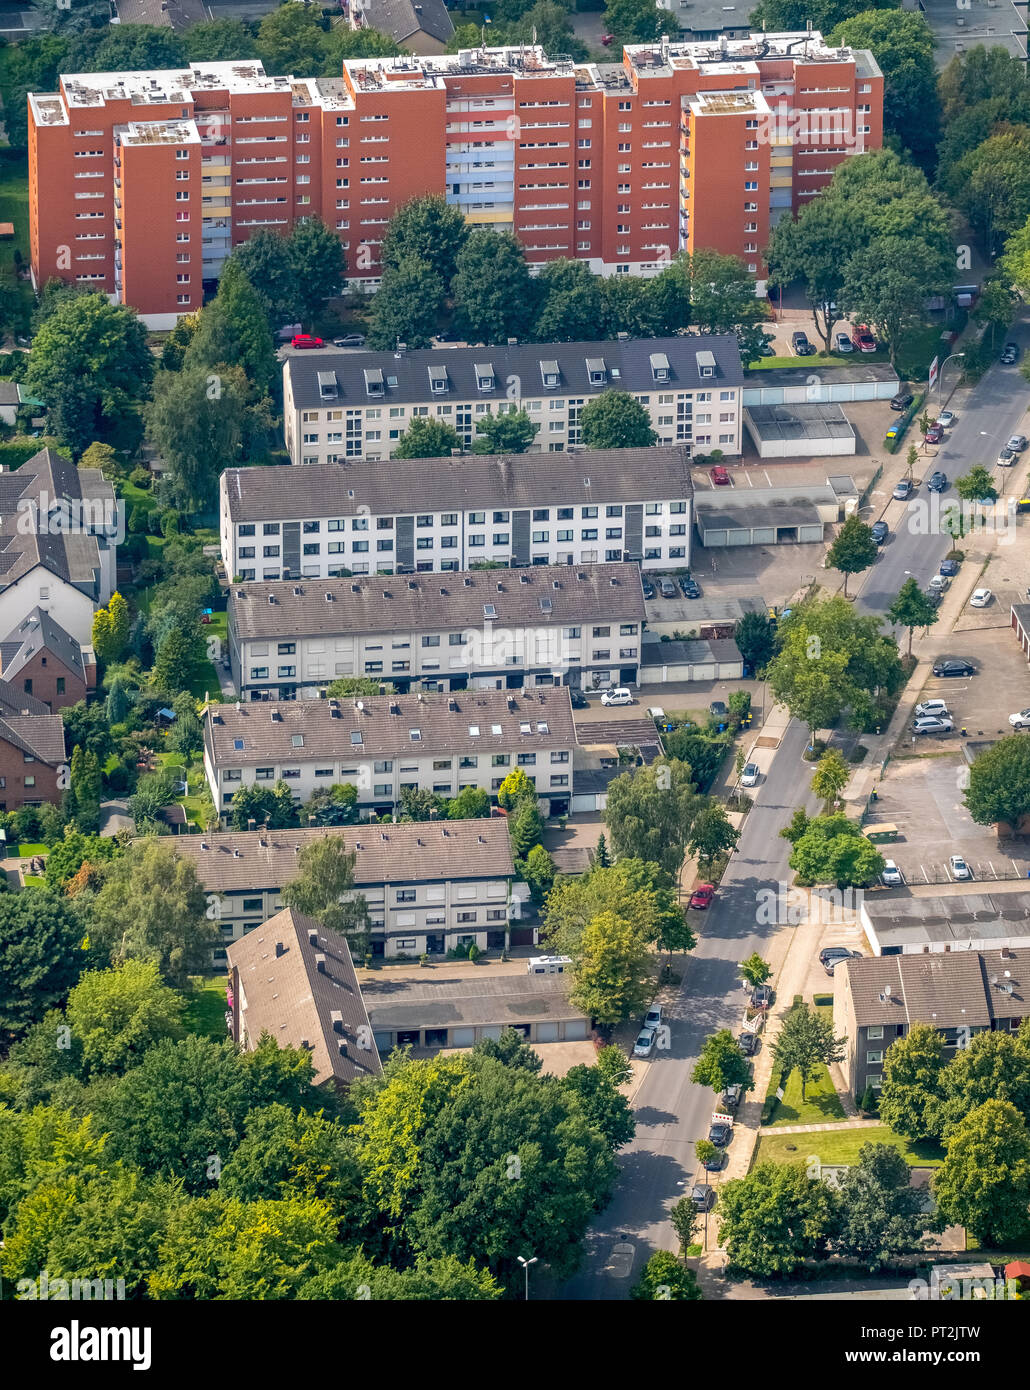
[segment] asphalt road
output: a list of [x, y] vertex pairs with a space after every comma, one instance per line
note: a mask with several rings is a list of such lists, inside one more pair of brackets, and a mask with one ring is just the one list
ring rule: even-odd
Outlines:
[[[815, 809], [810, 789], [811, 768], [801, 757], [807, 740], [806, 729], [792, 721], [744, 823], [741, 839], [703, 924], [703, 934], [688, 961], [675, 1003], [663, 1010], [670, 1027], [671, 1051], [653, 1055], [635, 1099], [636, 1137], [619, 1156], [621, 1178], [612, 1202], [587, 1234], [581, 1271], [564, 1285], [557, 1296], [579, 1300], [623, 1299], [653, 1250], [672, 1247], [673, 1237], [667, 1218], [669, 1207], [688, 1190], [697, 1169], [693, 1141], [706, 1137], [715, 1099], [710, 1089], [692, 1084], [689, 1075], [705, 1038], [722, 1027], [738, 1028], [744, 999], [737, 972], [738, 962], [762, 946], [780, 928], [757, 920], [758, 892], [789, 881], [789, 845], [778, 834], [798, 806]], [[1018, 368], [996, 364], [963, 403], [956, 424], [932, 464], [946, 473], [951, 484], [975, 462], [993, 465], [1002, 444], [1020, 425], [1028, 399], [1028, 387]], [[949, 535], [930, 532], [915, 521], [929, 494], [924, 486], [911, 504], [892, 503], [885, 514], [894, 534], [867, 578], [856, 607], [866, 612], [884, 612], [910, 572], [927, 583], [953, 542]], [[1025, 349], [1030, 340], [1030, 325], [1023, 323], [1011, 337]], [[934, 469], [923, 466], [924, 477]]]

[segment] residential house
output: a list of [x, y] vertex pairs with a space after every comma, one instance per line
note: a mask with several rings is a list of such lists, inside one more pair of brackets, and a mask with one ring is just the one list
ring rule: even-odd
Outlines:
[[405, 51], [420, 55], [443, 54], [454, 33], [454, 26], [443, 0], [345, 0], [353, 29], [367, 28], [389, 35]]
[[17, 684], [23, 693], [42, 701], [50, 711], [56, 711], [81, 701], [95, 684], [95, 663], [91, 660], [87, 666], [81, 645], [65, 631], [50, 614], [37, 606], [0, 641], [0, 678], [12, 685]]
[[228, 601], [228, 647], [234, 687], [246, 701], [319, 697], [334, 678], [380, 676], [400, 692], [527, 688], [565, 684], [588, 689], [607, 684], [634, 684], [637, 678], [645, 611], [638, 567], [621, 564], [542, 566], [517, 571], [477, 570], [454, 574], [399, 577], [370, 576], [302, 582], [285, 580], [231, 585]]
[[19, 690], [7, 681], [0, 680], [0, 811], [14, 811], [23, 806], [59, 802], [68, 783], [63, 720], [40, 700]]

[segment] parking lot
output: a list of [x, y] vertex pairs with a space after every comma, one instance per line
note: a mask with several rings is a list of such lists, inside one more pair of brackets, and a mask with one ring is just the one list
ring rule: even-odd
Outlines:
[[[920, 701], [944, 698], [955, 724], [955, 735], [934, 735], [916, 741], [915, 752], [925, 743], [927, 751], [960, 746], [963, 727], [970, 738], [996, 738], [1011, 733], [1008, 716], [1030, 706], [1030, 669], [1020, 653], [1016, 639], [1009, 626], [1009, 604], [996, 598], [990, 609], [964, 610], [953, 634], [942, 634], [938, 643], [939, 655], [968, 659], [977, 666], [977, 675], [966, 678], [941, 678], [930, 676], [919, 696]], [[913, 751], [911, 736], [907, 733], [899, 742], [898, 752]], [[974, 626], [962, 626], [967, 610], [978, 624]], [[983, 618], [990, 613], [992, 625], [986, 625]], [[994, 622], [994, 608], [1002, 621]]]

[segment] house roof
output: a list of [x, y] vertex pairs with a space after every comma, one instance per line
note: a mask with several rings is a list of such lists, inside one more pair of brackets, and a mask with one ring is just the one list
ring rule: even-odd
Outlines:
[[577, 740], [581, 748], [589, 748], [607, 745], [618, 747], [643, 747], [656, 746], [660, 750], [664, 749], [660, 735], [652, 719], [645, 716], [628, 716], [622, 718], [615, 716], [605, 719], [579, 720], [576, 725]]
[[[744, 379], [736, 336], [718, 335], [537, 344], [496, 345], [464, 348], [406, 350], [400, 353], [365, 351], [290, 355], [284, 363], [284, 375], [291, 389], [294, 408], [300, 410], [336, 405], [398, 404], [430, 401], [504, 401], [509, 391], [518, 399], [600, 394], [605, 389], [619, 389], [633, 393], [739, 387]], [[325, 394], [325, 374], [335, 375], [335, 393]], [[444, 390], [433, 391], [430, 376], [444, 377]], [[703, 366], [714, 364], [714, 376], [700, 374]], [[558, 376], [552, 385], [545, 382], [548, 371]]]
[[240, 767], [260, 764], [403, 757], [422, 757], [516, 748], [527, 751], [573, 747], [576, 739], [568, 687], [546, 687], [538, 691], [466, 691], [449, 694], [388, 695], [332, 700], [302, 700], [211, 706], [205, 717], [205, 739], [216, 767]]
[[5, 680], [12, 680], [24, 666], [43, 650], [49, 652], [85, 683], [86, 676], [81, 647], [49, 613], [36, 606], [0, 643], [0, 672]]
[[202, 0], [113, 0], [121, 24], [142, 24], [169, 27], [175, 31], [181, 31], [193, 24], [208, 20], [211, 16]]
[[310, 1049], [317, 1085], [332, 1079], [345, 1085], [360, 1077], [380, 1074], [382, 1069], [347, 943], [336, 933], [289, 907], [226, 948], [228, 962], [237, 970], [242, 996], [234, 1005], [254, 1045], [266, 1030], [281, 1044]]
[[724, 663], [734, 663], [742, 661], [742, 654], [733, 638], [717, 639], [675, 639], [665, 642], [658, 640], [643, 640], [641, 652], [641, 666], [673, 665], [681, 663], [695, 665], [711, 662]]
[[19, 405], [21, 400], [18, 383], [6, 381], [0, 381], [0, 406]]
[[399, 45], [420, 31], [444, 44], [454, 35], [454, 27], [443, 0], [364, 0], [363, 17], [365, 25], [380, 32], [389, 34]]
[[0, 738], [47, 766], [55, 767], [63, 763], [66, 758], [64, 724], [59, 714], [51, 714], [46, 704], [20, 691], [7, 680], [0, 680]]
[[114, 533], [117, 503], [114, 491], [100, 470], [80, 469], [47, 447], [13, 471], [0, 472], [0, 592], [40, 565], [68, 583], [89, 592], [95, 587], [100, 566], [100, 552], [97, 536], [83, 529], [84, 524]]
[[513, 877], [514, 870], [506, 817], [486, 819], [303, 829], [261, 830], [178, 836], [169, 841], [176, 852], [193, 863], [202, 886], [209, 892], [225, 893], [279, 890], [296, 876], [300, 849], [322, 837], [341, 839], [355, 856], [354, 879], [358, 888], [381, 884]]
[[504, 1026], [544, 1021], [583, 1018], [583, 1012], [568, 1001], [568, 982], [559, 976], [532, 976], [520, 974], [489, 975], [484, 971], [466, 979], [435, 979], [429, 984], [381, 979], [368, 981], [365, 988], [369, 1019], [373, 1028], [378, 1031], [480, 1025]]
[[621, 563], [448, 573], [234, 584], [229, 593], [230, 624], [240, 639], [295, 638], [335, 634], [472, 629], [483, 631], [485, 603], [493, 603], [498, 627], [564, 625], [593, 620], [643, 622], [645, 613], [639, 568]]
[[867, 895], [862, 911], [881, 948], [916, 944], [931, 945], [943, 943], [958, 951], [974, 940], [999, 940], [1030, 935], [1030, 891], [1016, 891], [1007, 893], [969, 893], [952, 896], [894, 897], [887, 895]]
[[857, 1027], [924, 1022], [939, 1028], [989, 1028], [993, 1019], [1023, 1017], [1030, 1013], [1030, 948], [1010, 949], [1004, 952], [964, 951], [854, 958], [841, 963], [837, 970], [846, 970], [851, 989]]
[[378, 461], [359, 460], [351, 464], [292, 465], [288, 474], [274, 467], [227, 468], [221, 476], [231, 520], [240, 523], [357, 515], [414, 514], [427, 511], [524, 508], [690, 498], [693, 493], [686, 450], [681, 446], [614, 450], [587, 450], [574, 454], [529, 453], [510, 455], [471, 455], [423, 459], [390, 459], [388, 468]]

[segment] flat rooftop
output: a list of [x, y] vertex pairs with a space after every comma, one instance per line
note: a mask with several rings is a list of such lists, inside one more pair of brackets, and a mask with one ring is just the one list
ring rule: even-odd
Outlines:
[[568, 1001], [568, 981], [561, 976], [509, 975], [494, 976], [476, 975], [469, 979], [441, 980], [420, 984], [392, 980], [387, 973], [377, 978], [363, 980], [361, 990], [373, 1031], [401, 1031], [415, 1028], [513, 1024], [583, 1018], [582, 1012]]
[[792, 405], [749, 405], [744, 407], [744, 415], [753, 435], [764, 441], [791, 442], [805, 440], [838, 439], [854, 439], [855, 432], [840, 405], [833, 403], [806, 404]]
[[952, 896], [911, 897], [866, 896], [862, 909], [882, 948], [887, 946], [917, 943], [950, 945], [976, 939], [999, 940], [1019, 936], [1030, 937], [1030, 891], [999, 893], [971, 893]]

